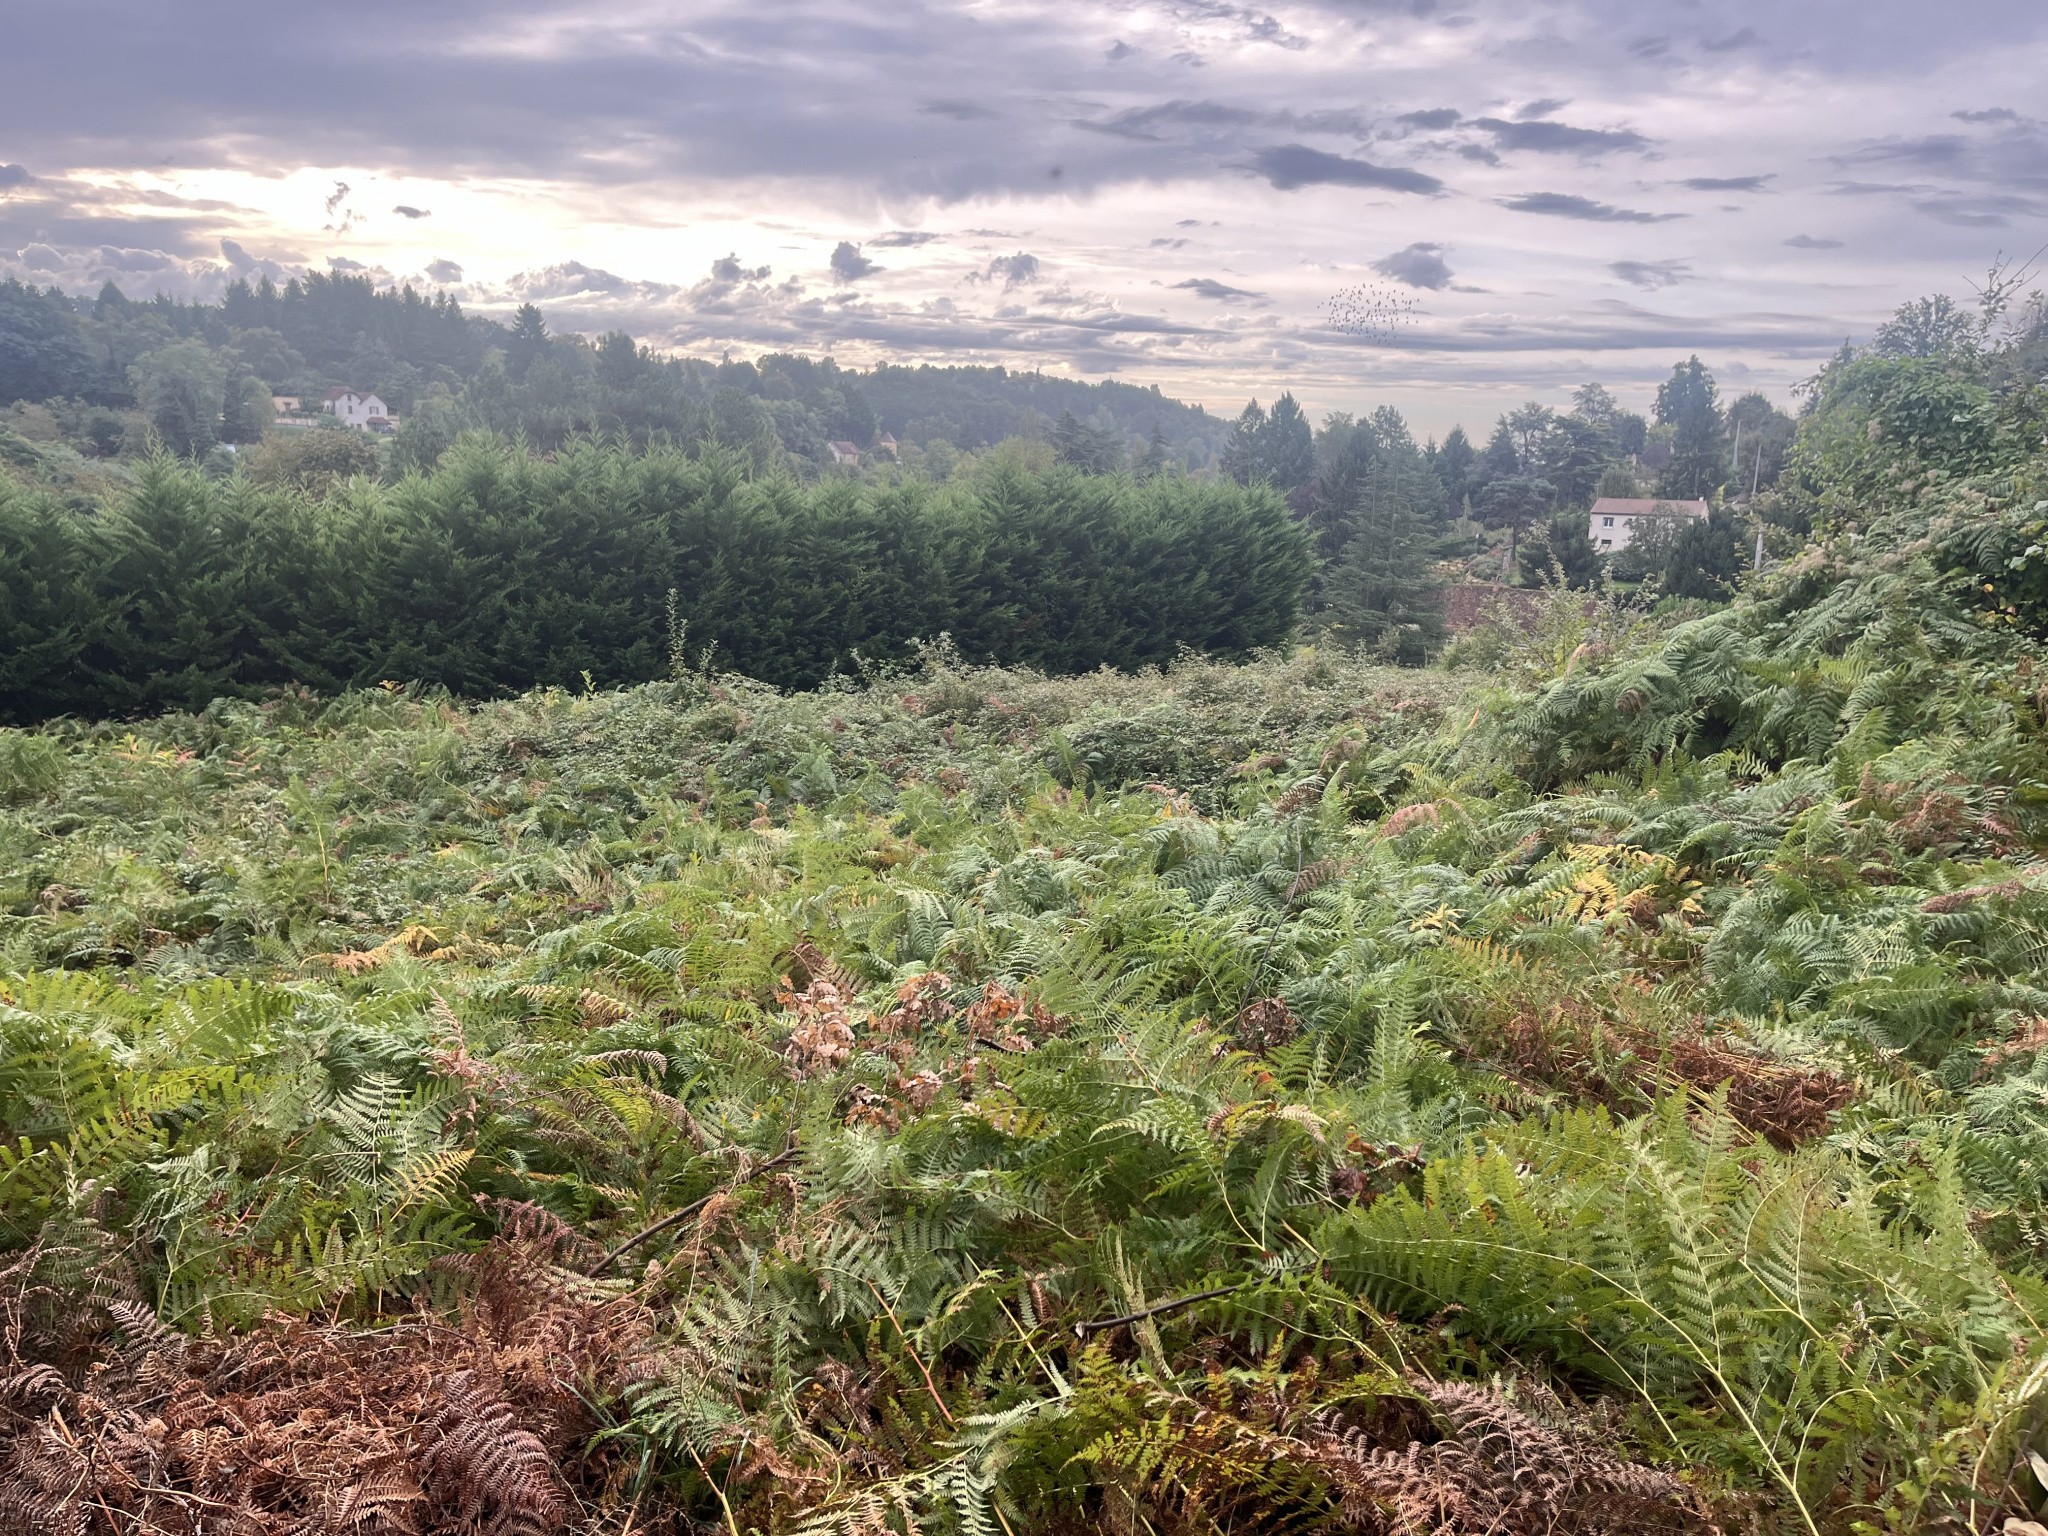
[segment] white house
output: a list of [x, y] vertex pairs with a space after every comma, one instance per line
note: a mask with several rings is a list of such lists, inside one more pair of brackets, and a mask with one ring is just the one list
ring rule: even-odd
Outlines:
[[1705, 519], [1709, 513], [1706, 500], [1681, 500], [1603, 497], [1595, 500], [1590, 513], [1589, 535], [1596, 551], [1610, 554], [1626, 549], [1638, 529], [1654, 519]]
[[396, 420], [381, 398], [372, 393], [336, 386], [327, 392], [322, 403], [324, 410], [333, 415], [344, 424], [362, 430], [371, 430], [374, 421], [380, 427], [387, 427]]
[[835, 464], [847, 466], [858, 466], [861, 458], [861, 451], [857, 445], [849, 441], [835, 440], [828, 445]]

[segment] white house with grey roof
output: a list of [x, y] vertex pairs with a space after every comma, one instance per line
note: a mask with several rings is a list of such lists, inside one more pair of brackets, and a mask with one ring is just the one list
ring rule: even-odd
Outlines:
[[1601, 497], [1594, 502], [1590, 512], [1589, 535], [1595, 549], [1604, 554], [1613, 554], [1627, 548], [1637, 532], [1652, 520], [1705, 519], [1709, 513], [1705, 499], [1689, 500]]

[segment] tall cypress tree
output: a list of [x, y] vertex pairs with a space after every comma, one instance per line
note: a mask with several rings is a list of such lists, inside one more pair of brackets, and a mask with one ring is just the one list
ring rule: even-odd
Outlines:
[[1723, 485], [1726, 475], [1723, 423], [1713, 378], [1696, 355], [1674, 367], [1671, 377], [1659, 387], [1656, 402], [1657, 422], [1675, 427], [1672, 457], [1660, 476], [1659, 495], [1677, 498], [1705, 498]]

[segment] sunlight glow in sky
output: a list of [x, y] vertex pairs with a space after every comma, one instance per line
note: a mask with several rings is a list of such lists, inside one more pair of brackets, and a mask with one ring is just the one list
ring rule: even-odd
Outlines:
[[[1787, 390], [1904, 298], [1939, 289], [1962, 296], [1998, 252], [2025, 257], [2048, 241], [2048, 7], [2029, 0], [1934, 8], [1916, 0], [1471, 0], [1302, 0], [1265, 6], [1217, 0], [745, 0], [359, 4], [347, 8], [12, 2], [0, 59], [0, 272], [41, 284], [213, 296], [234, 276], [334, 267], [446, 290], [486, 312], [538, 301], [556, 329], [626, 329], [660, 347], [702, 355], [790, 349], [870, 361], [992, 362], [1152, 385], [1223, 410], [1291, 386], [1313, 411], [1396, 402], [1428, 431], [1600, 378], [1638, 406], [1676, 357], [1698, 350], [1729, 389]], [[1394, 322], [1362, 336], [1331, 326], [1329, 300], [1364, 285]]]

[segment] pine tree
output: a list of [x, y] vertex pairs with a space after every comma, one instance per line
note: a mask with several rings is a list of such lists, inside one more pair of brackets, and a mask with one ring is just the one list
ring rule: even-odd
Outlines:
[[1659, 387], [1656, 403], [1657, 422], [1675, 427], [1672, 458], [1660, 477], [1659, 495], [1677, 498], [1703, 498], [1712, 494], [1726, 479], [1725, 436], [1713, 378], [1696, 355], [1674, 367], [1672, 376]]
[[1267, 415], [1255, 398], [1247, 405], [1235, 424], [1232, 435], [1221, 456], [1221, 466], [1225, 474], [1241, 485], [1249, 485], [1263, 477], [1265, 469], [1263, 456]]
[[1472, 485], [1478, 455], [1462, 426], [1454, 426], [1432, 455], [1432, 466], [1445, 489], [1448, 506], [1453, 516], [1463, 514]]
[[1052, 441], [1057, 461], [1090, 474], [1112, 474], [1121, 466], [1122, 454], [1118, 433], [1081, 422], [1071, 411], [1063, 410], [1053, 429]]
[[1743, 573], [1739, 529], [1732, 514], [1717, 506], [1706, 519], [1687, 519], [1678, 530], [1665, 566], [1663, 589], [1667, 595], [1719, 601], [1728, 597]]
[[1156, 424], [1152, 428], [1146, 449], [1133, 463], [1133, 476], [1140, 481], [1147, 481], [1167, 471], [1173, 457], [1168, 440], [1162, 428]]
[[1420, 664], [1441, 645], [1443, 633], [1440, 586], [1431, 564], [1444, 501], [1441, 483], [1396, 412], [1384, 408], [1368, 423], [1335, 416], [1325, 431], [1316, 522], [1319, 541], [1336, 552], [1324, 571], [1317, 599], [1323, 627], [1336, 639], [1381, 651], [1402, 664]]
[[545, 320], [537, 306], [526, 302], [516, 311], [512, 328], [506, 344], [506, 369], [515, 381], [523, 381], [532, 364], [547, 352], [549, 338]]
[[1312, 429], [1291, 393], [1282, 393], [1257, 436], [1260, 471], [1268, 482], [1285, 493], [1307, 482], [1315, 472], [1315, 454]]

